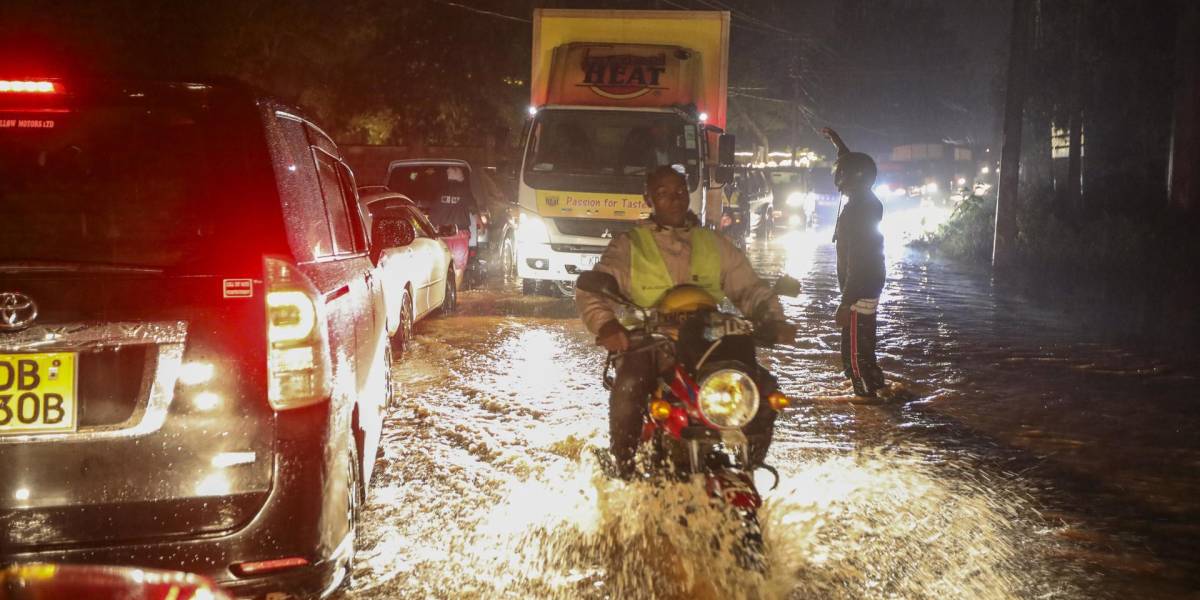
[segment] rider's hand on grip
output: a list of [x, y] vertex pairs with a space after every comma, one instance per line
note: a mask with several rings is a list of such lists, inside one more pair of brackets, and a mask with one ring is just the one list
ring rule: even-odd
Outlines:
[[611, 320], [603, 325], [598, 332], [596, 343], [611, 352], [624, 352], [628, 350], [630, 345], [630, 340], [628, 332], [617, 320]]

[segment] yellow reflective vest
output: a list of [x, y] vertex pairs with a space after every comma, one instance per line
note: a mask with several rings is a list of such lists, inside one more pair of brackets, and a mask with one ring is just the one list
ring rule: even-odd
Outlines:
[[[664, 294], [678, 284], [673, 280], [663, 259], [650, 226], [643, 225], [630, 229], [631, 243], [631, 300], [637, 305], [648, 308], [655, 306]], [[725, 298], [721, 285], [721, 264], [717, 234], [710, 230], [694, 226], [691, 230], [690, 281], [679, 283], [689, 283], [704, 288], [718, 303]]]

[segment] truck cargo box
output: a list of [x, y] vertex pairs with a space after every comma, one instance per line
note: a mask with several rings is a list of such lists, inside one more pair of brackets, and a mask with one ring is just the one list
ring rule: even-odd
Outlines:
[[722, 11], [628, 11], [537, 9], [534, 13], [533, 60], [531, 90], [531, 106], [560, 105], [655, 107], [694, 104], [698, 113], [707, 113], [709, 123], [723, 128], [725, 124], [729, 25], [730, 13]]

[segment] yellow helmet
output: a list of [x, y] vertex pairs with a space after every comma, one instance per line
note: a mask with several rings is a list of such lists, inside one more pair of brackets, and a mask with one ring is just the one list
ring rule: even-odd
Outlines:
[[658, 311], [664, 314], [689, 313], [701, 310], [711, 310], [717, 308], [717, 303], [713, 296], [700, 286], [687, 284], [677, 286], [666, 292], [657, 304]]

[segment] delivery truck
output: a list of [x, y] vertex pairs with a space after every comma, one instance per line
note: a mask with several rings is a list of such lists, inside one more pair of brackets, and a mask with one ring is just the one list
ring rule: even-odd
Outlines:
[[506, 272], [520, 279], [525, 293], [548, 289], [570, 295], [578, 275], [594, 266], [612, 237], [650, 215], [642, 196], [646, 172], [662, 165], [671, 165], [686, 176], [693, 213], [710, 224], [719, 222], [721, 188], [732, 176], [734, 138], [725, 133], [727, 72], [730, 13], [723, 11], [629, 11], [540, 9], [534, 12], [530, 116], [523, 137], [523, 152], [518, 166], [517, 224], [501, 250]]

